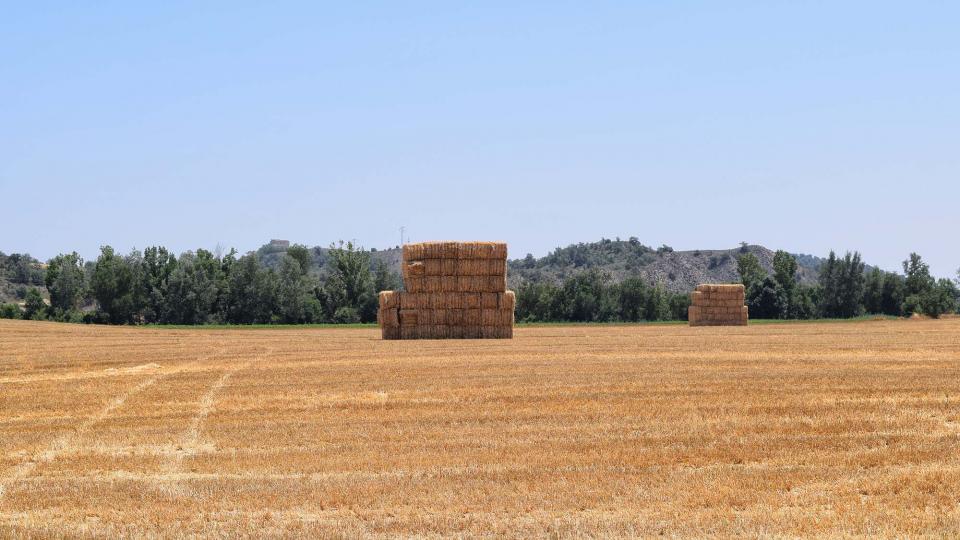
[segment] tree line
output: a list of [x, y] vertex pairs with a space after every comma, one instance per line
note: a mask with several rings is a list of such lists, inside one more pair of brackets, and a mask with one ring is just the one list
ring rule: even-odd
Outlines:
[[751, 318], [773, 319], [849, 318], [870, 314], [898, 316], [907, 316], [917, 313], [936, 318], [945, 313], [955, 312], [960, 306], [959, 269], [957, 282], [942, 278], [938, 280], [931, 276], [928, 265], [914, 252], [902, 263], [904, 275], [874, 268], [868, 273], [859, 253], [847, 253], [841, 258], [832, 251], [819, 269], [819, 279], [816, 285], [803, 285], [798, 280], [796, 258], [784, 251], [778, 251], [773, 258], [773, 275], [768, 275], [755, 255], [748, 253], [738, 257], [738, 271], [744, 285]]
[[[400, 277], [381, 261], [374, 265], [369, 252], [349, 243], [341, 242], [330, 247], [321, 268], [313, 268], [313, 252], [300, 244], [285, 249], [277, 262], [267, 265], [256, 251], [239, 257], [234, 249], [224, 256], [202, 249], [175, 255], [162, 246], [122, 255], [105, 245], [96, 261], [84, 262], [77, 253], [61, 254], [42, 265], [27, 255], [0, 253], [0, 283], [13, 283], [23, 304], [0, 304], [0, 317], [111, 324], [278, 324], [375, 322], [378, 290], [401, 289]], [[797, 258], [782, 250], [773, 257], [772, 273], [767, 272], [753, 253], [740, 254], [736, 264], [745, 292], [752, 319], [850, 318], [868, 314], [907, 316], [916, 313], [936, 317], [960, 308], [960, 292], [953, 280], [933, 278], [921, 257], [913, 252], [903, 263], [903, 274], [872, 269], [868, 272], [858, 253], [831, 254], [819, 267], [819, 281], [813, 285], [799, 282]], [[686, 320], [689, 294], [670, 292], [660, 283], [649, 283], [636, 274], [618, 282], [594, 267], [560, 280], [522, 280], [517, 287], [516, 320], [530, 322], [569, 321], [593, 322]], [[578, 257], [580, 252], [568, 249], [557, 256]], [[45, 300], [39, 286], [46, 287], [50, 301]]]
[[[44, 300], [33, 274], [25, 285], [24, 308], [12, 303], [0, 306], [0, 317], [75, 322], [121, 324], [248, 324], [355, 323], [376, 321], [377, 291], [399, 287], [399, 277], [381, 262], [371, 268], [370, 253], [348, 242], [330, 246], [324, 268], [311, 273], [312, 256], [309, 249], [300, 245], [291, 246], [282, 257], [277, 268], [265, 266], [255, 251], [239, 257], [234, 249], [222, 257], [204, 249], [186, 252], [177, 257], [163, 247], [153, 247], [123, 255], [105, 245], [96, 261], [85, 263], [77, 253], [62, 254], [48, 261], [42, 280], [49, 294], [49, 306]], [[20, 263], [23, 257], [4, 256], [0, 261], [0, 270], [13, 279], [20, 279], [25, 266]]]
[[[851, 318], [869, 314], [899, 316], [907, 316], [917, 313], [936, 318], [943, 314], [957, 311], [960, 306], [960, 295], [956, 282], [946, 279], [934, 279], [920, 256], [913, 252], [903, 264], [904, 275], [873, 268], [868, 273], [859, 253], [848, 253], [842, 258], [832, 251], [820, 267], [818, 283], [810, 285], [800, 283], [797, 259], [783, 250], [775, 252], [772, 275], [767, 273], [754, 253], [744, 253], [737, 258], [737, 269], [745, 289], [745, 300], [753, 319], [788, 319]], [[618, 283], [612, 281], [609, 275], [594, 268], [567, 278], [560, 283], [531, 281], [522, 283], [517, 288], [517, 320], [532, 322], [564, 321], [615, 322], [685, 320], [690, 296], [666, 291], [661, 285], [645, 283], [639, 276], [629, 277]], [[578, 256], [576, 251], [559, 252], [562, 256]], [[960, 269], [956, 281], [960, 284]]]

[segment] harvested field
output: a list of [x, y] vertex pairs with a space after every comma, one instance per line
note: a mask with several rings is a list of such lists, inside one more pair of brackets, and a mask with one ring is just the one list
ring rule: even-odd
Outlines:
[[232, 535], [252, 531], [281, 535], [475, 535], [520, 536], [703, 535], [960, 536], [960, 319], [690, 328], [682, 325], [529, 327], [516, 329], [513, 341], [382, 341], [379, 329], [140, 329], [0, 321], [0, 536]]

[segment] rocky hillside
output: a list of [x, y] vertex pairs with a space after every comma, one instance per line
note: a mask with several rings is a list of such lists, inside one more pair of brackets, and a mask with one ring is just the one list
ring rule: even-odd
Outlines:
[[[760, 245], [751, 245], [723, 250], [674, 251], [666, 246], [655, 250], [635, 240], [603, 240], [598, 242], [569, 245], [540, 258], [530, 257], [509, 260], [508, 282], [513, 289], [523, 281], [547, 280], [557, 282], [584, 270], [595, 268], [608, 273], [616, 281], [638, 274], [650, 283], [660, 282], [670, 291], [681, 292], [692, 290], [699, 283], [739, 282], [736, 258], [743, 253], [754, 253], [764, 268], [771, 273], [774, 251]], [[800, 279], [804, 282], [815, 282], [818, 275], [817, 269], [822, 259], [808, 255], [797, 255]], [[370, 252], [374, 261], [383, 261], [395, 272], [400, 272], [401, 252], [398, 247]], [[257, 252], [265, 263], [272, 266], [277, 265], [286, 248], [283, 243], [270, 243], [261, 247]], [[313, 271], [321, 273], [328, 257], [326, 248], [316, 247], [310, 249], [314, 258]]]
[[[768, 272], [772, 272], [773, 250], [757, 245], [748, 245], [731, 249], [711, 250], [674, 251], [666, 246], [655, 250], [633, 241], [603, 240], [595, 243], [571, 245], [566, 248], [559, 248], [549, 255], [538, 259], [531, 257], [510, 261], [510, 280], [514, 285], [523, 280], [550, 280], [558, 282], [575, 273], [592, 268], [606, 272], [616, 281], [637, 274], [650, 283], [660, 283], [669, 290], [676, 292], [690, 291], [699, 283], [725, 283], [738, 282], [737, 257], [746, 253], [753, 253]], [[807, 255], [797, 255], [800, 281], [808, 283], [817, 281], [820, 258]]]

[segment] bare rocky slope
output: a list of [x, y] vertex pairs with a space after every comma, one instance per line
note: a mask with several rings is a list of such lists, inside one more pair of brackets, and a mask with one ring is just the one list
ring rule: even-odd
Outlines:
[[[581, 264], [573, 261], [556, 260], [555, 253], [531, 262], [530, 258], [510, 261], [510, 281], [514, 286], [525, 280], [547, 280], [558, 282], [578, 272], [594, 268], [607, 273], [615, 282], [637, 274], [649, 283], [659, 283], [668, 290], [675, 292], [686, 292], [694, 289], [698, 283], [737, 283], [740, 279], [737, 269], [737, 257], [747, 253], [755, 254], [764, 268], [771, 274], [774, 251], [760, 245], [749, 245], [732, 249], [683, 251], [653, 250], [643, 252], [637, 257], [626, 251], [596, 249], [604, 242], [585, 245], [591, 247], [592, 251], [610, 254]], [[796, 256], [798, 263], [798, 274], [801, 282], [808, 283], [816, 282], [821, 259], [807, 255]]]
[[[604, 240], [597, 242], [570, 245], [539, 258], [528, 256], [509, 260], [508, 285], [514, 289], [523, 282], [540, 281], [559, 283], [568, 277], [593, 268], [606, 273], [616, 282], [631, 276], [640, 276], [649, 283], [661, 283], [666, 289], [676, 292], [690, 291], [699, 283], [723, 283], [738, 282], [737, 257], [746, 253], [753, 253], [768, 272], [772, 272], [773, 250], [757, 245], [748, 245], [730, 249], [710, 250], [673, 251], [668, 248], [653, 249], [634, 240]], [[808, 255], [795, 255], [798, 261], [800, 281], [807, 283], [816, 282], [821, 258]], [[373, 262], [384, 261], [392, 271], [400, 273], [401, 252], [398, 247], [371, 251]], [[285, 250], [284, 246], [267, 244], [257, 250], [265, 264], [276, 266]], [[311, 249], [314, 257], [314, 271], [323, 273], [323, 267], [328, 257], [326, 248], [315, 247]]]

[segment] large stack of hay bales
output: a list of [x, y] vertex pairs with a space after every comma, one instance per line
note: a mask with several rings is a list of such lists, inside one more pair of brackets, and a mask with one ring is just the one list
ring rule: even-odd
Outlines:
[[690, 326], [726, 326], [747, 325], [748, 319], [748, 308], [744, 305], [745, 293], [743, 284], [703, 284], [697, 286], [695, 291], [691, 295], [691, 305], [688, 310], [688, 320]]
[[428, 242], [403, 245], [402, 277], [406, 291], [380, 291], [378, 318], [384, 339], [448, 339], [477, 338], [511, 338], [514, 320], [515, 294], [506, 290], [506, 270], [507, 248], [506, 243], [486, 242]]

